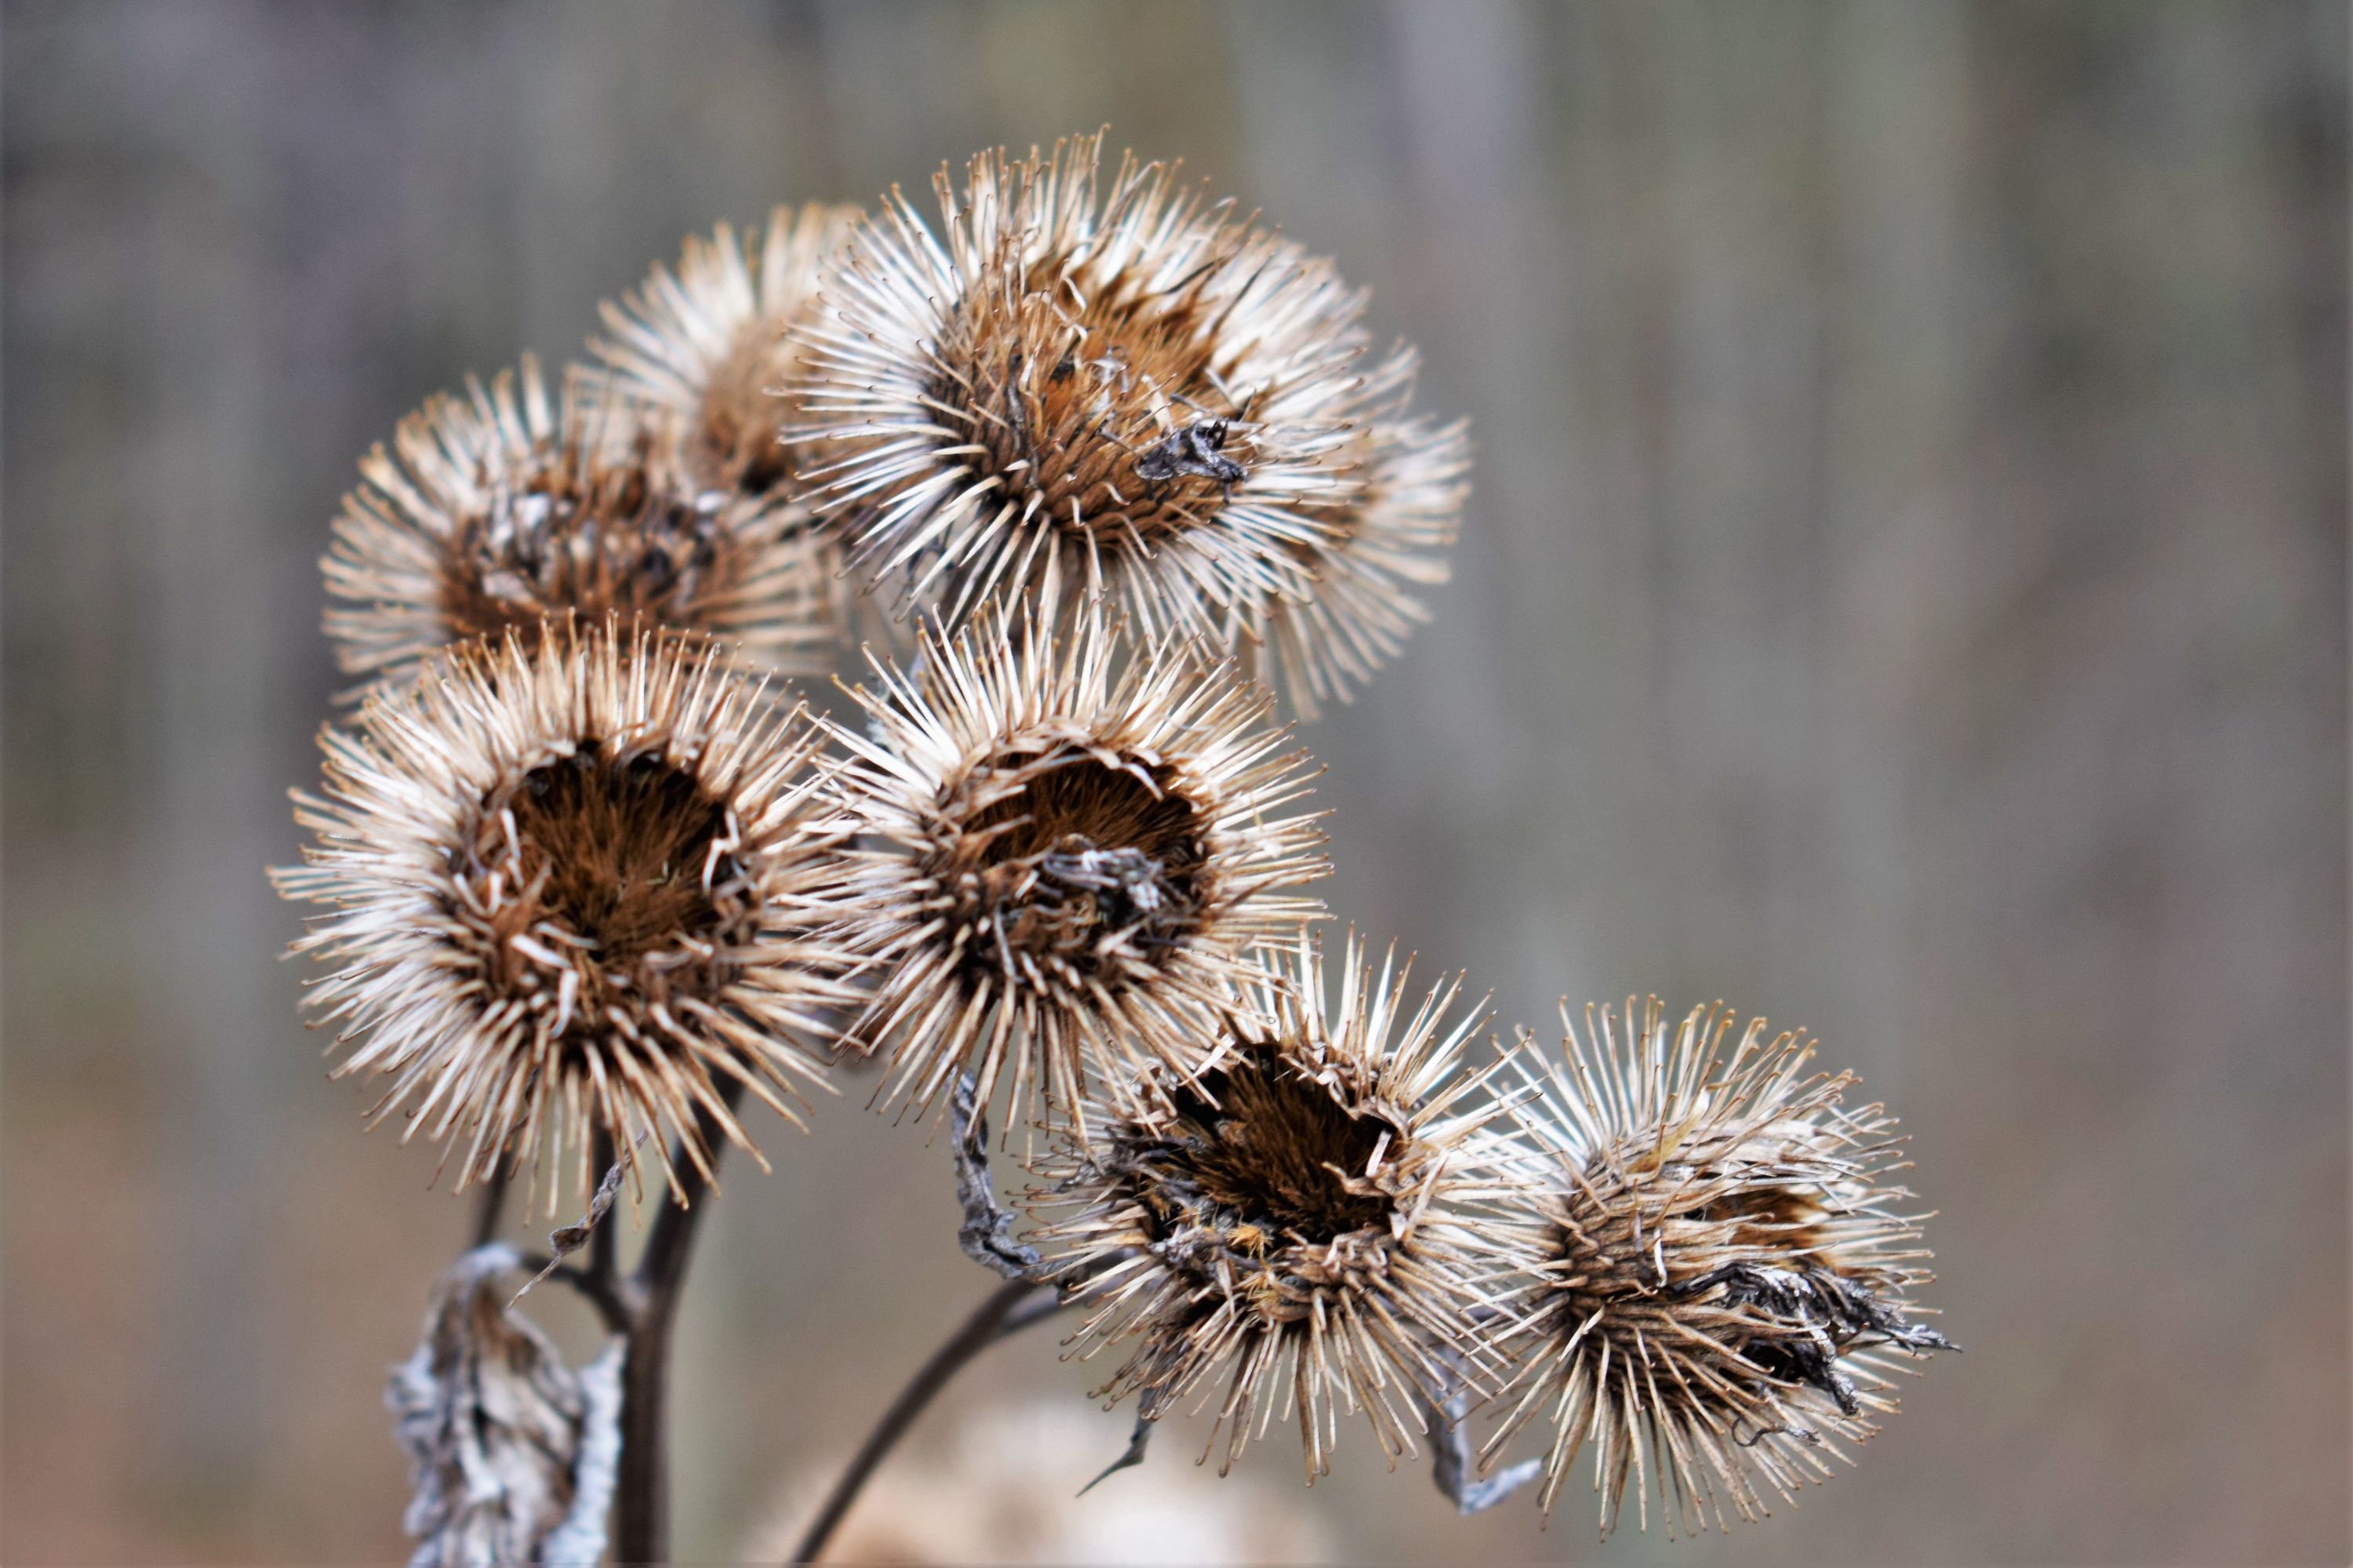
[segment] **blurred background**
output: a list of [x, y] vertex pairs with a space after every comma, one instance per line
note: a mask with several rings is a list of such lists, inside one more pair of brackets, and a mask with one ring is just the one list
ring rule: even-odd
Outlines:
[[[327, 1082], [262, 866], [294, 856], [285, 789], [310, 781], [332, 685], [315, 561], [359, 453], [426, 395], [533, 352], [575, 354], [595, 307], [714, 220], [925, 183], [942, 159], [1094, 128], [1208, 179], [1373, 287], [1377, 324], [1426, 350], [1421, 406], [1473, 418], [1479, 488], [1437, 620], [1364, 697], [1306, 735], [1328, 771], [1337, 912], [1493, 989], [1500, 1016], [1552, 1030], [1556, 997], [1721, 998], [1814, 1031], [1907, 1121], [1954, 1337], [1856, 1470], [1732, 1540], [1593, 1539], [1589, 1499], [1455, 1520], [1413, 1461], [1391, 1476], [1361, 1426], [1312, 1492], [1278, 1441], [1222, 1488], [1194, 1468], [1198, 1423], [1091, 1499], [1085, 1525], [1048, 1515], [1125, 1439], [1044, 1331], [995, 1353], [919, 1429], [869, 1531], [1022, 1502], [1034, 1514], [874, 1549], [1021, 1552], [1717, 1562], [2348, 1560], [2347, 15], [2337, 5], [1611, 6], [1476, 4], [261, 5], [10, 3], [5, 32], [5, 1492], [0, 1552], [10, 1563], [395, 1561], [406, 1482], [379, 1394], [471, 1209], [427, 1185], [433, 1156], [360, 1131], [364, 1091]], [[756, 1549], [990, 1282], [956, 1254], [945, 1149], [866, 1114], [859, 1087], [730, 1177], [689, 1294], [679, 1395], [681, 1556], [723, 1562]]]

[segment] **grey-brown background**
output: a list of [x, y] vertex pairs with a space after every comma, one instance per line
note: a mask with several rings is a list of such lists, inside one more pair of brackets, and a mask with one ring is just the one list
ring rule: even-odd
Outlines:
[[[403, 1480], [377, 1398], [466, 1207], [425, 1187], [430, 1155], [360, 1133], [361, 1090], [325, 1082], [260, 867], [293, 852], [283, 789], [310, 777], [330, 685], [314, 560], [359, 452], [426, 394], [531, 349], [557, 359], [682, 232], [806, 197], [861, 199], [979, 146], [1093, 128], [1208, 177], [1375, 287], [1377, 324], [1425, 347], [1424, 404], [1474, 418], [1480, 487], [1438, 620], [1361, 702], [1308, 734], [1328, 773], [1338, 911], [1493, 988], [1503, 1018], [1546, 1024], [1559, 994], [1723, 998], [1814, 1029], [1908, 1120], [1959, 1357], [1937, 1361], [1856, 1471], [1733, 1542], [1620, 1538], [1615, 1560], [2347, 1560], [2346, 16], [2336, 5], [1562, 7], [1543, 5], [270, 6], [11, 4], [5, 16], [5, 1557], [9, 1561], [392, 1559]], [[723, 1558], [795, 1473], [826, 1463], [986, 1281], [954, 1254], [943, 1152], [861, 1112], [855, 1091], [730, 1181], [684, 1327], [682, 1550]], [[1356, 1556], [1591, 1558], [1584, 1495], [1546, 1535], [1524, 1507], [1461, 1524], [1411, 1463], [1392, 1478], [1356, 1428], [1333, 1480], [1293, 1503], [1295, 1457], [1271, 1441], [1249, 1469]], [[926, 1430], [1030, 1389], [1087, 1406], [1046, 1335], [999, 1354]]]

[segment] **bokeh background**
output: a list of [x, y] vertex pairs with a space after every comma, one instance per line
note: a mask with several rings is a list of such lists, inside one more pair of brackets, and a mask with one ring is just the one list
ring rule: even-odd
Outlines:
[[[1907, 1119], [1956, 1338], [1855, 1471], [1729, 1542], [1625, 1534], [1597, 1552], [1581, 1492], [1546, 1534], [1526, 1507], [1458, 1522], [1413, 1462], [1390, 1476], [1360, 1429], [1311, 1493], [1277, 1441], [1222, 1489], [1192, 1469], [1198, 1426], [1093, 1499], [1092, 1532], [1013, 1531], [1036, 1550], [1234, 1549], [1387, 1559], [1968, 1562], [2348, 1560], [2347, 15], [2337, 5], [1609, 6], [1472, 4], [279, 5], [25, 2], [5, 14], [5, 1556], [10, 1563], [393, 1561], [405, 1481], [378, 1396], [470, 1208], [426, 1187], [431, 1155], [360, 1133], [361, 1089], [327, 1083], [261, 867], [294, 853], [284, 789], [309, 780], [332, 686], [314, 562], [359, 453], [426, 395], [533, 350], [557, 361], [681, 234], [802, 198], [863, 199], [977, 148], [1095, 128], [1230, 191], [1374, 288], [1377, 325], [1425, 348], [1424, 407], [1472, 416], [1480, 486], [1437, 620], [1358, 704], [1312, 729], [1334, 836], [1335, 910], [1493, 990], [1501, 1017], [1548, 1027], [1557, 997], [1723, 998], [1816, 1031]], [[727, 1183], [682, 1325], [681, 1552], [730, 1560], [843, 1456], [887, 1393], [990, 1283], [955, 1254], [945, 1151], [865, 1113], [857, 1089]], [[900, 1521], [976, 1508], [1024, 1478], [1046, 1511], [1124, 1440], [1045, 1333], [1002, 1350], [926, 1422], [886, 1493]]]

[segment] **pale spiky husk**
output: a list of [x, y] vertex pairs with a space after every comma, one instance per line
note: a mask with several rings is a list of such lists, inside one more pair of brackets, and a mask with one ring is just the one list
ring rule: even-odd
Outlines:
[[1793, 1501], [1796, 1486], [1830, 1476], [1828, 1460], [1876, 1430], [1872, 1415], [1893, 1411], [1891, 1355], [1947, 1348], [1942, 1335], [1905, 1321], [1909, 1290], [1926, 1282], [1918, 1219], [1891, 1207], [1911, 1195], [1886, 1179], [1903, 1167], [1883, 1107], [1841, 1108], [1851, 1074], [1802, 1075], [1814, 1046], [1795, 1033], [1767, 1039], [1759, 1017], [1727, 1046], [1733, 1013], [1696, 1008], [1672, 1033], [1655, 997], [1641, 1010], [1588, 1012], [1583, 1040], [1568, 1019], [1565, 1062], [1524, 1074], [1536, 1093], [1514, 1113], [1535, 1150], [1508, 1248], [1531, 1277], [1517, 1327], [1534, 1339], [1514, 1386], [1518, 1397], [1487, 1451], [1490, 1457], [1532, 1418], [1552, 1427], [1543, 1502], [1547, 1513], [1582, 1446], [1592, 1441], [1603, 1533], [1614, 1528], [1630, 1479], [1644, 1522], [1653, 1481], [1670, 1527], [1695, 1531], [1770, 1512], [1757, 1483]]
[[1314, 590], [1305, 596], [1259, 600], [1249, 605], [1246, 634], [1227, 639], [1250, 648], [1254, 675], [1283, 689], [1303, 719], [1314, 721], [1324, 702], [1345, 702], [1430, 615], [1417, 591], [1444, 583], [1451, 574], [1447, 559], [1469, 492], [1470, 452], [1467, 425], [1407, 417], [1415, 356], [1406, 350], [1375, 371], [1367, 390], [1383, 407], [1357, 437], [1365, 452], [1361, 488], [1353, 503], [1326, 515], [1327, 536], [1303, 556], [1316, 579]]
[[786, 334], [814, 302], [820, 268], [863, 214], [857, 207], [812, 205], [773, 209], [765, 236], [740, 238], [731, 225], [720, 224], [709, 239], [689, 237], [675, 269], [656, 265], [639, 289], [599, 307], [609, 337], [591, 341], [591, 350], [629, 393], [673, 412], [685, 425], [684, 456], [691, 472], [703, 486], [761, 493], [791, 485], [789, 455], [777, 438], [783, 420], [782, 388], [795, 369], [797, 355]]
[[668, 1150], [673, 1136], [706, 1174], [710, 1165], [698, 1110], [747, 1150], [751, 1144], [723, 1095], [731, 1080], [793, 1120], [794, 1080], [823, 1083], [810, 1042], [827, 1032], [827, 1010], [849, 999], [836, 979], [842, 960], [807, 917], [838, 853], [832, 838], [810, 825], [816, 740], [802, 711], [783, 715], [707, 645], [678, 636], [623, 635], [608, 627], [457, 649], [411, 689], [369, 698], [353, 727], [326, 729], [323, 794], [296, 793], [298, 823], [315, 833], [301, 865], [271, 874], [285, 897], [333, 906], [293, 947], [339, 966], [314, 985], [308, 1001], [358, 1043], [335, 1072], [391, 1078], [376, 1118], [406, 1107], [404, 1140], [422, 1131], [459, 1156], [458, 1187], [490, 1177], [503, 1156], [544, 1178], [551, 1208], [566, 1176], [587, 1183], [591, 1129], [603, 1129], [621, 1151], [644, 1144], [677, 1184]]
[[1017, 635], [991, 610], [953, 639], [927, 633], [914, 674], [876, 660], [879, 690], [853, 689], [871, 733], [827, 726], [851, 758], [832, 786], [844, 818], [871, 836], [849, 882], [841, 918], [877, 978], [871, 1002], [849, 1034], [893, 1054], [893, 1093], [926, 1108], [960, 1068], [975, 1072], [983, 1102], [1009, 1064], [1017, 1103], [1039, 1087], [1058, 1109], [1078, 1107], [1081, 1051], [1190, 1068], [1203, 1060], [1254, 968], [1247, 951], [1261, 940], [1295, 941], [1324, 913], [1320, 902], [1275, 891], [1329, 874], [1314, 814], [1277, 815], [1310, 792], [1304, 753], [1285, 750], [1289, 732], [1264, 724], [1271, 698], [1229, 670], [1205, 670], [1164, 646], [1131, 662], [1099, 616], [1081, 620], [1057, 645], [1034, 620]]
[[1474, 1204], [1494, 1199], [1514, 1152], [1488, 1128], [1507, 1105], [1482, 1091], [1502, 1060], [1472, 1072], [1463, 1063], [1484, 1012], [1446, 1019], [1460, 992], [1460, 977], [1440, 982], [1414, 1008], [1393, 948], [1375, 971], [1351, 931], [1333, 1004], [1317, 949], [1263, 955], [1253, 1010], [1195, 1080], [1156, 1068], [1137, 1087], [1097, 1080], [1094, 1142], [1058, 1141], [1031, 1168], [1047, 1184], [1029, 1198], [1050, 1267], [1092, 1309], [1071, 1341], [1085, 1354], [1133, 1341], [1132, 1354], [1100, 1393], [1115, 1400], [1134, 1393], [1153, 1418], [1211, 1378], [1227, 1469], [1278, 1414], [1298, 1413], [1308, 1480], [1327, 1473], [1341, 1411], [1364, 1411], [1385, 1454], [1412, 1453], [1428, 1407], [1485, 1384], [1473, 1322], [1497, 1309]]
[[346, 498], [322, 566], [331, 599], [324, 624], [344, 671], [366, 678], [350, 695], [412, 680], [438, 648], [477, 638], [536, 640], [543, 624], [617, 616], [736, 641], [749, 661], [783, 673], [819, 673], [828, 662], [816, 652], [832, 640], [828, 577], [802, 513], [774, 499], [707, 488], [686, 472], [675, 418], [575, 374], [553, 399], [536, 363], [526, 356], [519, 376], [502, 372], [488, 388], [470, 381], [466, 397], [437, 396], [399, 424], [391, 450], [376, 446], [361, 463], [363, 483]]
[[[1327, 262], [1173, 184], [1171, 168], [1125, 159], [1099, 199], [1100, 137], [1091, 135], [1016, 162], [999, 151], [972, 159], [962, 191], [939, 174], [944, 242], [899, 195], [853, 233], [825, 274], [823, 307], [802, 330], [804, 377], [792, 389], [811, 503], [846, 530], [852, 566], [900, 598], [902, 611], [930, 610], [955, 625], [985, 599], [1031, 599], [1047, 615], [1106, 597], [1145, 641], [1175, 630], [1234, 652], [1287, 600], [1314, 600], [1329, 556], [1362, 534], [1371, 450], [1363, 429], [1411, 378], [1409, 350], [1366, 371], [1365, 300]], [[1299, 672], [1353, 677], [1394, 642], [1406, 612], [1380, 606], [1365, 625], [1365, 595], [1390, 572], [1418, 581], [1451, 520], [1440, 527], [1372, 528], [1388, 542], [1356, 552], [1366, 567], [1341, 569], [1356, 590], [1282, 624]], [[1451, 476], [1409, 504], [1451, 494]], [[1420, 440], [1403, 426], [1389, 440]]]

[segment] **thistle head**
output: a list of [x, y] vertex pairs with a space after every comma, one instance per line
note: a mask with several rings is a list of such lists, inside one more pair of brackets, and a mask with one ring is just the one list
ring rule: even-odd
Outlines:
[[763, 235], [740, 236], [722, 223], [708, 239], [690, 236], [674, 268], [657, 264], [638, 289], [599, 308], [607, 336], [591, 342], [591, 351], [629, 394], [670, 411], [682, 425], [681, 459], [691, 477], [702, 487], [761, 495], [792, 488], [789, 452], [778, 438], [784, 419], [783, 387], [797, 371], [797, 354], [788, 334], [814, 306], [819, 270], [862, 214], [855, 208], [810, 204], [797, 210], [776, 207]]
[[[1366, 591], [1360, 579], [1435, 581], [1459, 503], [1459, 439], [1404, 419], [1413, 357], [1402, 349], [1367, 368], [1364, 298], [1326, 261], [1175, 182], [1173, 167], [1125, 158], [1103, 188], [1099, 134], [1016, 160], [998, 151], [972, 159], [961, 185], [939, 175], [940, 235], [900, 196], [855, 230], [824, 271], [824, 308], [804, 323], [790, 439], [802, 448], [810, 501], [845, 537], [850, 565], [898, 596], [902, 612], [928, 611], [955, 625], [987, 599], [1029, 603], [1048, 619], [1106, 598], [1145, 641], [1176, 630], [1229, 653], [1274, 631], [1289, 650], [1278, 665], [1302, 702], [1339, 692], [1390, 651], [1416, 611]], [[1443, 470], [1399, 510], [1399, 472], [1427, 478]]]
[[1411, 1453], [1425, 1408], [1483, 1381], [1472, 1326], [1491, 1302], [1469, 1202], [1498, 1177], [1509, 1149], [1487, 1129], [1502, 1105], [1481, 1092], [1495, 1066], [1469, 1070], [1463, 1058], [1484, 1014], [1450, 1014], [1460, 994], [1459, 976], [1411, 1003], [1408, 966], [1367, 963], [1352, 932], [1333, 998], [1316, 949], [1267, 954], [1250, 1014], [1236, 1021], [1213, 1059], [1190, 1076], [1155, 1068], [1135, 1090], [1099, 1080], [1092, 1140], [1059, 1142], [1038, 1161], [1037, 1240], [1069, 1288], [1092, 1308], [1076, 1340], [1086, 1353], [1124, 1342], [1130, 1357], [1102, 1392], [1116, 1399], [1134, 1393], [1149, 1417], [1215, 1378], [1226, 1383], [1218, 1410], [1229, 1468], [1281, 1401], [1298, 1410], [1309, 1479], [1326, 1472], [1340, 1410], [1365, 1411], [1386, 1454]]
[[879, 978], [850, 1036], [893, 1054], [896, 1089], [926, 1107], [959, 1070], [974, 1072], [982, 1101], [1009, 1068], [1018, 1099], [1042, 1086], [1055, 1106], [1079, 1111], [1081, 1053], [1195, 1066], [1211, 1048], [1221, 1019], [1256, 972], [1246, 955], [1261, 940], [1300, 938], [1322, 906], [1277, 890], [1325, 874], [1313, 814], [1282, 812], [1308, 792], [1305, 761], [1265, 719], [1268, 697], [1233, 676], [1165, 656], [1120, 664], [1115, 634], [1092, 619], [1057, 646], [1034, 621], [1017, 635], [992, 611], [955, 637], [927, 635], [916, 673], [877, 662], [878, 687], [850, 692], [867, 717], [867, 733], [827, 726], [849, 760], [828, 787], [843, 819], [867, 833], [841, 926]]
[[1851, 1075], [1806, 1074], [1813, 1045], [1794, 1033], [1769, 1037], [1760, 1017], [1733, 1039], [1730, 1012], [1696, 1008], [1672, 1032], [1656, 998], [1619, 1013], [1588, 1011], [1583, 1038], [1568, 1020], [1564, 1060], [1523, 1075], [1533, 1093], [1514, 1113], [1534, 1155], [1507, 1205], [1514, 1257], [1530, 1280], [1515, 1319], [1525, 1355], [1511, 1409], [1489, 1453], [1538, 1417], [1550, 1428], [1544, 1505], [1548, 1511], [1581, 1448], [1592, 1443], [1603, 1532], [1613, 1527], [1630, 1484], [1644, 1517], [1653, 1485], [1670, 1523], [1691, 1531], [1769, 1511], [1760, 1486], [1788, 1499], [1896, 1407], [1886, 1378], [1894, 1360], [1950, 1347], [1941, 1333], [1911, 1321], [1913, 1290], [1928, 1281], [1917, 1216], [1901, 1212], [1899, 1147], [1881, 1107], [1844, 1107]]
[[459, 1188], [490, 1176], [502, 1160], [544, 1177], [551, 1205], [569, 1160], [585, 1185], [594, 1130], [627, 1151], [641, 1138], [666, 1170], [672, 1139], [708, 1173], [701, 1117], [751, 1147], [720, 1086], [737, 1083], [793, 1120], [795, 1085], [822, 1081], [812, 1042], [826, 1033], [842, 965], [811, 916], [838, 852], [809, 810], [816, 740], [800, 711], [783, 715], [694, 640], [606, 628], [552, 628], [529, 647], [518, 637], [458, 649], [412, 689], [370, 697], [352, 728], [326, 730], [323, 794], [297, 793], [297, 821], [315, 834], [301, 866], [272, 873], [284, 896], [330, 906], [293, 947], [333, 962], [308, 1001], [356, 1044], [336, 1071], [389, 1080], [376, 1117], [394, 1112], [459, 1156]]
[[702, 633], [735, 641], [753, 662], [785, 671], [818, 668], [809, 651], [833, 637], [822, 564], [798, 514], [767, 498], [704, 487], [685, 468], [675, 420], [577, 376], [552, 400], [535, 363], [525, 358], [519, 376], [503, 373], [487, 388], [474, 382], [465, 397], [437, 397], [399, 424], [391, 450], [376, 447], [362, 463], [362, 485], [346, 498], [323, 567], [331, 601], [324, 624], [344, 671], [364, 679], [353, 694], [413, 680], [439, 648], [473, 641], [537, 642], [543, 627], [607, 620]]

